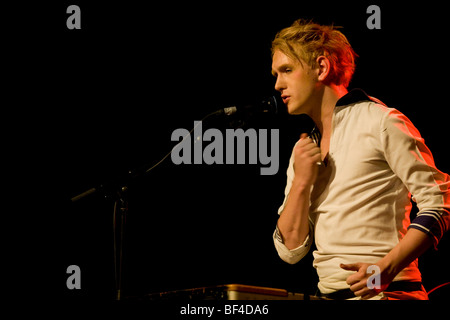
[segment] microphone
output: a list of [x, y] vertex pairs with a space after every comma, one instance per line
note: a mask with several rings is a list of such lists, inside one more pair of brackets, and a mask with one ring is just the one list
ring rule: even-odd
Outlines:
[[267, 113], [278, 114], [278, 102], [276, 96], [272, 96], [262, 100], [260, 103], [245, 106], [241, 107], [233, 106], [224, 108], [215, 112], [218, 114], [224, 114], [228, 116], [237, 113], [247, 113], [251, 114], [258, 113]]

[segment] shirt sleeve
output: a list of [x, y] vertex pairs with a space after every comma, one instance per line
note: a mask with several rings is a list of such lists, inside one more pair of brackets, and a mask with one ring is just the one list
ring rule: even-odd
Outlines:
[[282, 240], [281, 236], [277, 227], [273, 235], [274, 244], [277, 251], [281, 259], [286, 262], [290, 264], [294, 264], [298, 262], [308, 253], [311, 246], [311, 236], [310, 238], [311, 231], [310, 227], [310, 232], [302, 244], [298, 247], [290, 250], [284, 244]]
[[419, 210], [415, 219], [413, 220], [408, 228], [414, 228], [422, 231], [428, 234], [432, 238], [435, 249], [443, 234], [448, 230], [450, 223], [450, 182], [449, 175], [440, 171], [436, 168], [432, 154], [425, 144], [424, 140], [418, 131], [407, 117], [395, 109], [389, 109], [381, 124], [381, 139], [386, 159], [390, 167], [406, 186], [413, 197], [412, 198], [417, 204]]

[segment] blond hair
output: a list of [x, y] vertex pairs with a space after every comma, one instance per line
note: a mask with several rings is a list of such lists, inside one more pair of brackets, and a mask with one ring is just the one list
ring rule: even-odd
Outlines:
[[355, 60], [357, 56], [347, 39], [344, 35], [333, 26], [325, 26], [305, 20], [299, 19], [289, 27], [282, 30], [278, 33], [272, 43], [272, 57], [276, 50], [279, 50], [291, 58], [307, 63], [312, 68], [318, 68], [316, 59], [320, 56], [327, 57], [331, 65], [330, 71], [327, 79], [332, 83], [339, 85], [348, 86], [355, 70]]

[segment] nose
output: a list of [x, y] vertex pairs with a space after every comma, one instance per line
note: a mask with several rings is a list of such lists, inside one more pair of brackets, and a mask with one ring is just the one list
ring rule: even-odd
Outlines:
[[278, 76], [276, 79], [275, 86], [275, 90], [279, 91], [281, 94], [283, 90], [287, 88], [286, 87], [285, 83], [282, 79], [282, 77]]

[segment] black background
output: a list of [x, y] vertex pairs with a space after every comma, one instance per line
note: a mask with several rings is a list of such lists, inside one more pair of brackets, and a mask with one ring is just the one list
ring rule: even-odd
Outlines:
[[[96, 194], [72, 205], [70, 198], [90, 188], [124, 175], [128, 170], [159, 161], [173, 146], [170, 134], [177, 128], [191, 129], [194, 121], [222, 107], [253, 102], [274, 93], [271, 66], [270, 45], [275, 33], [299, 18], [311, 18], [320, 23], [340, 26], [359, 56], [356, 73], [349, 88], [358, 87], [405, 113], [420, 131], [430, 149], [440, 170], [450, 172], [448, 153], [448, 115], [447, 90], [448, 66], [446, 53], [445, 14], [440, 6], [375, 2], [381, 9], [381, 30], [369, 30], [366, 26], [368, 1], [335, 3], [277, 2], [261, 4], [222, 2], [199, 4], [193, 2], [144, 4], [137, 1], [115, 2], [60, 1], [18, 6], [11, 10], [18, 16], [10, 24], [11, 55], [5, 60], [11, 69], [7, 90], [14, 95], [14, 118], [19, 124], [9, 134], [21, 143], [13, 143], [23, 175], [19, 175], [19, 203], [33, 198], [31, 211], [15, 214], [33, 230], [14, 232], [25, 245], [18, 254], [26, 257], [24, 278], [33, 278], [23, 289], [51, 298], [109, 300], [114, 298], [112, 218], [113, 202]], [[285, 174], [292, 145], [308, 124], [303, 117], [280, 116], [255, 118], [247, 127], [280, 129], [280, 167], [277, 175], [260, 176], [260, 165], [174, 165], [169, 158], [145, 177], [129, 184], [129, 208], [125, 233], [123, 296], [142, 296], [147, 293], [233, 283], [272, 287], [314, 293], [317, 279], [310, 254], [295, 266], [287, 265], [278, 258], [272, 240], [278, 208], [284, 198]], [[444, 266], [450, 245], [445, 235], [437, 251], [429, 251], [420, 260], [424, 285], [428, 290], [450, 280]], [[81, 7], [81, 30], [68, 30], [66, 7], [75, 3]], [[66, 268], [73, 263], [81, 268], [81, 290], [68, 290]], [[227, 126], [219, 121], [211, 124], [221, 129]], [[43, 272], [31, 272], [37, 264]], [[37, 174], [30, 178], [29, 170]]]

